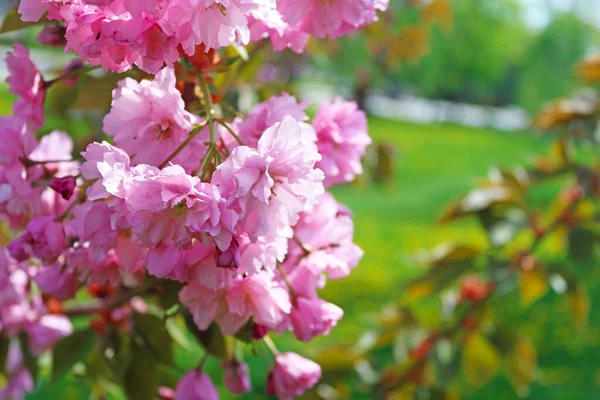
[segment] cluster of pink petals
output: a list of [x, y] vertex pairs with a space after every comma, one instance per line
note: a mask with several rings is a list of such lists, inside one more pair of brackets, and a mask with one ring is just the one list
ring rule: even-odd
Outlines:
[[0, 249], [0, 334], [10, 337], [17, 336], [22, 333], [26, 333], [29, 340], [29, 347], [34, 354], [40, 355], [46, 350], [52, 348], [59, 339], [72, 333], [73, 328], [68, 318], [61, 315], [51, 315], [46, 308], [40, 295], [31, 292], [31, 284], [38, 270], [27, 263], [17, 261], [11, 257], [5, 249]]
[[345, 101], [339, 97], [331, 101], [326, 101], [321, 104], [312, 123], [318, 138], [317, 143], [322, 159], [317, 166], [324, 172], [326, 177], [324, 181], [325, 186], [350, 182], [363, 172], [361, 160], [365, 153], [367, 147], [371, 142], [368, 132], [366, 115], [364, 111], [358, 109], [356, 103]]
[[239, 277], [231, 281], [227, 288], [215, 291], [208, 289], [199, 284], [192, 284], [185, 287], [180, 293], [180, 300], [192, 313], [195, 323], [201, 330], [205, 330], [214, 321], [218, 324], [224, 334], [233, 335], [253, 317], [255, 323], [275, 330], [285, 319], [286, 314], [290, 313], [291, 307], [289, 295], [285, 288], [276, 283], [267, 273], [262, 273], [243, 278]]
[[[329, 333], [343, 316], [342, 309], [318, 297], [327, 279], [345, 278], [361, 259], [362, 251], [353, 243], [354, 227], [351, 215], [324, 187], [349, 181], [362, 172], [360, 160], [369, 142], [364, 114], [354, 104], [339, 99], [323, 104], [311, 124], [305, 112], [307, 105], [284, 93], [257, 105], [246, 118], [237, 118], [230, 126], [238, 138], [221, 129], [215, 147], [222, 157], [205, 173], [197, 174], [207, 151], [208, 129], [194, 132], [202, 120], [186, 110], [172, 69], [166, 66], [151, 80], [124, 79], [113, 92], [112, 108], [104, 120], [104, 131], [114, 139], [114, 144], [93, 142], [81, 154], [83, 162], [72, 161], [73, 143], [66, 133], [54, 131], [37, 139], [34, 131], [43, 123], [44, 82], [24, 49], [17, 46], [9, 59], [9, 84], [21, 103], [12, 116], [0, 118], [0, 216], [16, 233], [6, 248], [0, 249], [0, 333], [12, 337], [26, 332], [32, 352], [37, 355], [53, 347], [57, 341], [74, 330], [66, 316], [50, 314], [44, 300], [73, 300], [82, 285], [118, 288], [139, 286], [149, 276], [182, 282], [179, 300], [201, 331], [215, 323], [225, 335], [233, 335], [249, 323], [259, 338], [270, 332], [290, 331], [302, 342]], [[273, 11], [269, 1], [247, 0], [130, 1], [30, 0], [20, 4], [34, 16], [40, 3], [52, 18], [68, 12], [89, 22], [77, 29], [108, 32], [118, 25], [129, 34], [136, 17], [149, 22], [167, 18], [177, 21], [211, 10], [219, 13], [212, 23], [223, 24], [224, 11], [233, 19], [237, 8], [243, 17], [263, 6]], [[267, 384], [269, 393], [288, 400], [315, 385], [320, 375], [319, 366], [293, 353], [278, 354]], [[186, 374], [175, 390], [175, 399], [219, 398], [213, 383], [199, 370]], [[32, 389], [31, 376], [15, 352], [9, 368], [10, 384], [1, 395], [17, 397]], [[251, 390], [247, 365], [233, 358], [223, 364], [226, 387], [235, 394]], [[196, 44], [205, 29], [188, 19], [187, 40]], [[229, 41], [231, 35], [242, 38], [247, 33], [227, 28], [215, 40]], [[115, 20], [96, 22], [98, 11]], [[124, 22], [118, 12], [131, 14]], [[318, 6], [334, 7], [337, 1]], [[174, 29], [178, 39], [185, 34]]]
[[180, 56], [180, 48], [189, 55], [193, 55], [197, 45], [202, 44], [207, 49], [216, 49], [234, 44], [245, 45], [252, 41], [269, 38], [275, 50], [291, 49], [302, 53], [310, 36], [334, 38], [351, 33], [377, 20], [377, 10], [385, 10], [389, 0], [148, 0], [22, 0], [18, 9], [24, 21], [38, 21], [46, 11], [49, 19], [62, 21], [66, 27], [67, 50], [73, 50], [86, 61], [112, 71], [122, 72], [136, 66], [150, 73], [156, 73], [165, 65], [172, 65]]
[[0, 389], [0, 399], [4, 400], [19, 399], [23, 397], [34, 389], [34, 383], [32, 374], [25, 365], [22, 353], [17, 342], [14, 342], [9, 345], [5, 366], [0, 366], [3, 367], [8, 379], [8, 382], [5, 388]]
[[[114, 145], [124, 150], [138, 164], [160, 165], [187, 139], [194, 126], [200, 123], [200, 118], [185, 110], [185, 105], [180, 92], [176, 88], [176, 78], [173, 68], [164, 68], [155, 76], [153, 81], [145, 80], [138, 82], [130, 78], [126, 78], [118, 83], [118, 87], [114, 90], [111, 110], [104, 118], [103, 129], [106, 134], [114, 138]], [[201, 155], [206, 152], [206, 146], [202, 143], [207, 139], [196, 136], [171, 162], [182, 166], [189, 172], [199, 167]]]
[[321, 376], [321, 369], [319, 365], [294, 353], [289, 353], [278, 354], [275, 358], [275, 364], [268, 377], [266, 390], [270, 395], [277, 395], [280, 400], [290, 400], [301, 395], [308, 389], [312, 387], [317, 383]]
[[251, 147], [257, 147], [259, 140], [266, 129], [281, 121], [288, 115], [300, 123], [308, 121], [308, 117], [305, 112], [308, 105], [304, 102], [298, 103], [296, 98], [286, 93], [283, 93], [279, 96], [273, 96], [264, 102], [257, 105], [253, 108], [246, 118], [243, 119], [237, 118], [235, 122], [236, 132], [244, 144]]
[[20, 98], [13, 105], [14, 116], [19, 118], [21, 124], [28, 124], [34, 129], [41, 127], [44, 123], [43, 103], [44, 104], [46, 86], [39, 71], [30, 59], [28, 49], [23, 45], [15, 43], [13, 52], [7, 53], [6, 59], [6, 63], [9, 73], [7, 80], [11, 92]]
[[183, 376], [177, 385], [175, 392], [175, 400], [219, 400], [218, 392], [209, 376], [200, 371], [192, 370]]

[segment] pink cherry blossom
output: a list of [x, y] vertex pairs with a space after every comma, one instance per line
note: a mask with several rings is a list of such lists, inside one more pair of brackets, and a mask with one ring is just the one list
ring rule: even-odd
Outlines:
[[8, 117], [0, 117], [0, 139], [2, 143], [0, 147], [0, 217], [9, 221], [10, 225], [15, 228], [19, 228], [29, 219], [42, 213], [43, 207], [41, 196], [43, 188], [37, 188], [32, 186], [33, 181], [40, 178], [41, 169], [29, 170], [23, 161], [34, 149], [37, 145], [37, 140], [28, 126], [14, 117]]
[[299, 262], [299, 265], [308, 268], [313, 274], [318, 275], [326, 272], [331, 279], [338, 279], [348, 276], [350, 270], [356, 266], [363, 256], [363, 251], [352, 242], [354, 233], [354, 226], [351, 216], [344, 207], [338, 204], [330, 193], [326, 193], [318, 199], [317, 205], [312, 211], [301, 214], [299, 222], [294, 228], [294, 236], [310, 253], [302, 257], [304, 250], [299, 248], [298, 243], [294, 240], [289, 240], [290, 252], [289, 262]]
[[288, 48], [297, 53], [302, 53], [308, 42], [309, 34], [301, 30], [299, 26], [293, 26], [287, 23], [278, 9], [270, 9], [266, 10], [257, 10], [250, 13], [249, 25], [251, 40], [256, 41], [269, 38], [275, 51], [281, 51]]
[[331, 0], [327, 1], [315, 0], [278, 0], [278, 9], [289, 24], [298, 27], [303, 31], [313, 36], [320, 38], [328, 37], [332, 39], [353, 33], [377, 20], [377, 10], [384, 11], [388, 8], [388, 0]]
[[22, 261], [25, 256], [38, 258], [45, 262], [52, 263], [61, 255], [66, 246], [66, 242], [63, 225], [61, 222], [55, 220], [54, 216], [41, 216], [32, 220], [27, 226], [23, 234], [17, 239], [13, 241], [9, 247], [12, 256]]
[[321, 171], [313, 168], [315, 164], [320, 158], [313, 141], [312, 131], [306, 131], [300, 123], [290, 116], [286, 116], [282, 121], [267, 129], [260, 138], [256, 150], [246, 146], [235, 147], [231, 154], [217, 169], [212, 178], [211, 182], [218, 185], [231, 206], [239, 212], [242, 219], [240, 228], [247, 233], [252, 232], [251, 239], [263, 236], [267, 237], [290, 234], [289, 227], [297, 223], [298, 213], [311, 209], [316, 199], [323, 191]]
[[331, 330], [343, 316], [343, 310], [335, 305], [318, 298], [309, 298], [299, 297], [291, 311], [290, 318], [294, 334], [298, 340], [305, 342], [312, 340], [316, 336], [323, 335], [327, 335]]
[[[104, 118], [104, 132], [113, 137], [116, 146], [126, 151], [130, 157], [134, 157], [135, 163], [141, 164], [159, 165], [169, 157], [189, 136], [195, 124], [201, 123], [199, 118], [185, 110], [185, 105], [180, 92], [175, 87], [176, 80], [173, 68], [164, 68], [155, 77], [153, 81], [144, 80], [139, 83], [131, 78], [127, 78], [119, 82], [118, 88], [113, 91], [113, 98], [111, 110]], [[182, 166], [189, 172], [199, 167], [202, 156], [206, 150], [206, 146], [202, 143], [207, 140], [198, 135], [172, 161]]]
[[49, 2], [55, 0], [21, 0], [19, 6], [18, 11], [21, 16], [21, 20], [28, 22], [36, 22], [42, 17], [44, 13], [48, 11], [49, 6]]
[[13, 105], [13, 110], [16, 117], [22, 119], [25, 123], [30, 124], [35, 130], [44, 124], [44, 116], [43, 105], [45, 97], [45, 84], [40, 73], [29, 57], [29, 52], [26, 46], [15, 42], [13, 52], [7, 53], [6, 59], [9, 75], [6, 81], [10, 87], [10, 91], [20, 97]]
[[361, 160], [365, 153], [366, 147], [372, 142], [367, 132], [367, 123], [366, 114], [357, 108], [356, 103], [343, 101], [340, 97], [330, 101], [323, 102], [319, 108], [312, 124], [317, 134], [317, 145], [322, 156], [322, 160], [317, 165], [325, 174], [324, 185], [328, 186], [352, 181], [355, 177], [363, 172]]
[[37, 286], [43, 293], [48, 294], [59, 300], [66, 300], [74, 297], [79, 287], [77, 277], [74, 270], [63, 266], [59, 264], [54, 264], [48, 266], [42, 267], [36, 274], [34, 279]]
[[0, 309], [11, 305], [18, 304], [27, 298], [28, 292], [29, 277], [27, 273], [16, 260], [12, 258], [6, 248], [0, 248]]
[[171, 246], [157, 246], [149, 252], [146, 266], [149, 273], [154, 276], [176, 280], [182, 282], [197, 282], [206, 288], [214, 290], [226, 287], [230, 281], [238, 275], [237, 268], [238, 262], [224, 258], [223, 253], [214, 243], [206, 245], [197, 240], [189, 250], [179, 251]]
[[93, 261], [99, 262], [105, 259], [110, 248], [114, 247], [117, 233], [111, 226], [111, 216], [113, 212], [105, 202], [85, 202], [74, 207], [72, 211], [74, 218], [66, 223], [66, 228], [72, 236], [77, 237], [80, 243], [88, 243], [90, 257]]
[[187, 175], [181, 167], [176, 165], [167, 167], [160, 171], [155, 168], [144, 165], [137, 165], [126, 177], [123, 195], [125, 210], [122, 215], [139, 240], [147, 247], [154, 247], [161, 243], [175, 246], [179, 248], [189, 246], [193, 237], [197, 234], [205, 233], [213, 236], [220, 248], [228, 248], [231, 240], [231, 231], [237, 220], [236, 214], [228, 208], [216, 187], [212, 184], [200, 182], [198, 178]]
[[6, 361], [6, 366], [5, 370], [7, 375], [8, 381], [7, 386], [0, 390], [0, 400], [10, 400], [23, 398], [28, 393], [34, 390], [34, 383], [33, 378], [30, 372], [25, 366], [22, 353], [19, 346], [18, 342], [14, 341], [9, 345]]
[[183, 288], [179, 296], [180, 300], [190, 311], [198, 328], [202, 330], [206, 330], [213, 320], [218, 324], [224, 334], [235, 334], [252, 316], [258, 324], [274, 328], [283, 322], [285, 315], [292, 309], [287, 291], [275, 283], [268, 274], [264, 273], [243, 278], [239, 277], [231, 282], [229, 287], [216, 291], [207, 288], [198, 283], [193, 283]]
[[314, 362], [302, 357], [295, 353], [287, 353], [276, 354], [274, 367], [269, 373], [266, 386], [267, 392], [272, 395], [276, 395], [280, 400], [290, 400], [303, 394], [307, 389], [311, 388], [317, 383], [321, 376], [321, 368]]
[[247, 364], [241, 361], [234, 359], [227, 359], [222, 362], [222, 367], [224, 371], [224, 383], [228, 391], [235, 394], [243, 394], [252, 390], [252, 387], [249, 374], [249, 369]]
[[259, 140], [264, 132], [270, 127], [283, 120], [285, 116], [289, 115], [299, 122], [304, 122], [308, 120], [305, 110], [307, 108], [307, 104], [303, 102], [299, 103], [295, 98], [286, 93], [283, 93], [279, 96], [273, 96], [266, 101], [255, 106], [245, 119], [239, 121], [237, 125], [239, 130], [238, 134], [244, 145], [256, 148]]
[[269, 327], [276, 327], [283, 319], [285, 314], [290, 313], [290, 301], [289, 296], [286, 290], [274, 283], [270, 276], [266, 273], [262, 273], [234, 281], [231, 285], [226, 294], [226, 301], [230, 312], [241, 317], [241, 321], [230, 324], [226, 321], [222, 322], [221, 326], [224, 332], [235, 332], [252, 316], [256, 323]]
[[205, 373], [196, 370], [192, 370], [183, 376], [176, 387], [175, 394], [175, 400], [218, 400], [219, 398], [218, 392], [211, 380]]
[[61, 339], [73, 333], [73, 327], [70, 321], [66, 316], [60, 315], [44, 315], [38, 320], [27, 325], [26, 329], [30, 342], [30, 346], [33, 353], [38, 355], [51, 348]]
[[123, 183], [123, 179], [130, 168], [130, 158], [126, 152], [105, 142], [100, 143], [94, 142], [87, 146], [86, 150], [80, 154], [87, 160], [80, 167], [81, 174], [83, 178], [89, 181], [95, 181], [87, 190], [87, 196], [89, 200], [107, 199], [110, 195], [122, 197]]
[[249, 44], [250, 34], [248, 26], [249, 11], [260, 9], [264, 7], [271, 8], [275, 5], [270, 2], [263, 2], [259, 0], [179, 0], [168, 8], [164, 21], [161, 25], [167, 33], [175, 35], [188, 55], [194, 55], [195, 45], [204, 44], [206, 49], [224, 47], [236, 43], [240, 45]]

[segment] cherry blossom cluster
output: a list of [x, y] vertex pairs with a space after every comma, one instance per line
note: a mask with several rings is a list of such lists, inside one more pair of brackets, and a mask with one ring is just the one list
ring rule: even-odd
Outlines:
[[[186, 109], [173, 67], [164, 67], [150, 80], [122, 79], [113, 91], [111, 108], [103, 120], [103, 130], [112, 142], [91, 142], [79, 156], [73, 157], [74, 144], [66, 133], [54, 131], [37, 139], [35, 133], [44, 123], [44, 96], [51, 83], [44, 81], [24, 46], [17, 44], [6, 59], [10, 74], [7, 82], [17, 98], [11, 116], [1, 118], [0, 135], [0, 216], [15, 234], [7, 247], [0, 250], [0, 333], [14, 338], [26, 332], [33, 354], [41, 354], [74, 330], [61, 305], [85, 287], [91, 293], [138, 288], [153, 280], [170, 280], [182, 283], [179, 299], [200, 331], [216, 323], [224, 335], [234, 335], [250, 323], [255, 341], [270, 333], [292, 332], [303, 343], [330, 332], [343, 315], [342, 309], [318, 297], [327, 279], [344, 279], [362, 258], [362, 251], [353, 242], [353, 215], [325, 189], [333, 185], [349, 182], [362, 172], [361, 159], [369, 142], [365, 114], [352, 103], [339, 98], [321, 105], [311, 123], [305, 111], [307, 105], [284, 93], [257, 105], [247, 116], [215, 121], [213, 115], [196, 116]], [[91, 18], [81, 29], [104, 29], [104, 19], [96, 25], [97, 12], [114, 19], [116, 27], [139, 16], [155, 24], [176, 7], [192, 7], [197, 1], [143, 2], [113, 1], [65, 1], [21, 2], [22, 13], [31, 16], [48, 11], [50, 16], [68, 15], [72, 18]], [[275, 352], [275, 364], [268, 376], [267, 390], [282, 399], [291, 399], [316, 384], [320, 376], [320, 366], [296, 354]], [[185, 375], [173, 393], [176, 399], [217, 399], [217, 393], [209, 377], [196, 369]], [[10, 382], [4, 397], [15, 398], [32, 389], [32, 381], [18, 346], [11, 346], [7, 366]], [[233, 394], [250, 391], [248, 368], [241, 359], [224, 360], [225, 385]], [[194, 18], [207, 18], [203, 13], [217, 12], [219, 18], [233, 18], [238, 7], [249, 13], [256, 1], [231, 1], [201, 6]], [[105, 323], [121, 323], [133, 306], [142, 311], [143, 305], [128, 304], [112, 310], [103, 322], [93, 323], [100, 335]], [[199, 37], [192, 28], [187, 39], [194, 43], [220, 39]], [[357, 28], [347, 21], [336, 27], [335, 35]], [[318, 27], [299, 20], [298, 25], [319, 32]], [[111, 51], [109, 43], [101, 43], [101, 51]], [[351, 3], [333, 1], [328, 7]], [[365, 7], [373, 3], [357, 1]]]
[[[199, 44], [208, 49], [216, 49], [234, 44], [245, 45], [252, 41], [270, 39], [275, 50], [291, 49], [297, 52], [303, 52], [310, 36], [335, 38], [349, 34], [377, 20], [377, 11], [387, 9], [388, 0], [22, 0], [18, 9], [24, 21], [38, 21], [46, 12], [48, 19], [62, 22], [68, 50], [73, 50], [86, 61], [112, 71], [121, 72], [131, 69], [134, 65], [150, 73], [157, 73], [165, 64], [170, 66], [179, 58], [181, 50], [191, 57]], [[63, 32], [54, 28], [42, 36], [46, 42], [52, 42], [52, 34], [63, 36]]]

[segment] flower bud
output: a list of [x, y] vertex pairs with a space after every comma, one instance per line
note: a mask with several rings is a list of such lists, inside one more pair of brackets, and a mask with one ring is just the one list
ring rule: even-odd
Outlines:
[[266, 336], [269, 331], [270, 330], [266, 327], [262, 325], [254, 323], [252, 327], [252, 331], [253, 339], [256, 340], [260, 340], [265, 336]]
[[166, 387], [159, 387], [158, 390], [159, 399], [162, 400], [175, 400], [175, 392], [173, 389]]
[[65, 300], [74, 298], [78, 288], [78, 280], [74, 271], [69, 268], [64, 268], [59, 264], [56, 264], [40, 268], [35, 277], [35, 281], [37, 285], [43, 293], [48, 294], [59, 300]]
[[48, 25], [38, 34], [37, 39], [40, 44], [48, 45], [53, 47], [60, 48], [64, 47], [66, 44], [65, 33], [66, 35], [66, 27], [59, 25]]
[[192, 370], [182, 377], [182, 378], [177, 385], [175, 393], [175, 400], [218, 400], [219, 396], [217, 390], [209, 377], [205, 374], [196, 370]]
[[60, 194], [63, 199], [68, 200], [71, 198], [74, 192], [76, 184], [76, 178], [73, 176], [69, 176], [60, 178], [56, 177], [54, 178], [48, 186]]
[[249, 375], [248, 365], [235, 359], [229, 359], [222, 362], [222, 366], [224, 370], [224, 382], [226, 387], [231, 393], [238, 394], [243, 394], [249, 392], [252, 388], [252, 387]]
[[295, 353], [283, 353], [277, 355], [275, 359], [275, 365], [268, 375], [266, 386], [267, 393], [271, 395], [277, 395], [279, 399], [286, 400], [302, 395], [306, 390], [311, 388], [317, 383], [321, 376], [321, 369], [319, 365], [310, 360], [304, 358]]
[[292, 309], [290, 317], [294, 333], [297, 339], [302, 341], [307, 342], [320, 335], [327, 335], [331, 330], [343, 316], [343, 310], [337, 306], [317, 298], [307, 298], [301, 297], [297, 299], [296, 304]]

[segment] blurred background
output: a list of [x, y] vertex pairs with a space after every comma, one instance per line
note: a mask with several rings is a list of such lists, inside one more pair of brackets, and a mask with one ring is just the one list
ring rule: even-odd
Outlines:
[[[587, 399], [600, 394], [600, 311], [600, 276], [589, 267], [596, 259], [595, 247], [578, 260], [586, 269], [584, 289], [566, 299], [559, 280], [520, 280], [485, 313], [491, 321], [501, 321], [513, 344], [506, 352], [495, 336], [499, 331], [497, 323], [492, 334], [483, 327], [477, 341], [464, 334], [457, 345], [462, 356], [455, 365], [453, 356], [448, 363], [452, 379], [441, 379], [439, 365], [426, 370], [404, 370], [406, 363], [421, 362], [410, 352], [432, 333], [445, 329], [447, 297], [459, 290], [461, 280], [445, 282], [424, 294], [411, 285], [428, 270], [422, 261], [432, 248], [450, 241], [481, 252], [493, 246], [479, 215], [445, 223], [448, 207], [485, 178], [511, 168], [538, 165], [541, 153], [557, 154], [556, 135], [542, 133], [532, 127], [536, 113], [554, 99], [571, 96], [586, 86], [576, 74], [575, 64], [600, 50], [600, 2], [596, 0], [390, 0], [390, 12], [380, 15], [380, 22], [353, 36], [334, 41], [313, 41], [303, 56], [287, 52], [272, 54], [267, 46], [250, 49], [254, 57], [241, 68], [230, 97], [244, 110], [273, 93], [288, 91], [311, 103], [313, 111], [320, 101], [337, 95], [356, 100], [369, 116], [369, 129], [374, 142], [365, 159], [366, 174], [353, 184], [333, 189], [336, 198], [355, 213], [356, 243], [365, 250], [364, 259], [348, 279], [329, 282], [322, 296], [346, 310], [344, 319], [328, 337], [318, 339], [309, 349], [284, 338], [286, 346], [314, 356], [324, 367], [325, 381], [308, 397], [328, 400], [374, 398], [372, 387], [390, 374], [410, 372], [407, 385], [385, 395], [390, 399], [414, 398], [478, 398]], [[120, 77], [109, 75], [72, 95], [66, 92], [50, 97], [48, 106], [54, 110], [45, 129], [62, 129], [72, 134], [80, 145], [101, 136], [99, 119], [103, 112], [90, 106], [91, 102], [110, 103], [110, 90]], [[74, 56], [36, 43], [37, 27], [11, 31], [11, 14], [7, 15], [0, 38], [0, 53], [6, 53], [15, 39], [27, 43], [46, 77], [60, 70]], [[563, 177], [537, 187], [525, 196], [530, 208], [544, 210], [573, 180]], [[552, 260], [563, 260], [569, 255], [557, 238], [545, 247]], [[12, 100], [5, 84], [0, 84], [0, 115], [9, 114]], [[599, 151], [587, 142], [577, 146], [582, 159], [594, 163]], [[388, 332], [387, 326], [402, 326], [401, 318], [410, 319], [410, 335], [404, 327]], [[437, 341], [434, 355], [427, 350], [427, 357], [440, 357], [444, 350]], [[73, 109], [68, 119], [59, 110]], [[6, 78], [6, 68], [1, 65], [0, 79]], [[571, 245], [585, 239], [571, 239]]]

